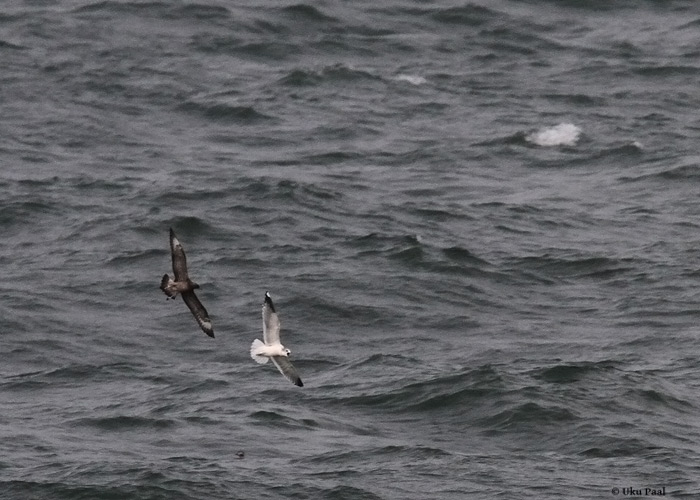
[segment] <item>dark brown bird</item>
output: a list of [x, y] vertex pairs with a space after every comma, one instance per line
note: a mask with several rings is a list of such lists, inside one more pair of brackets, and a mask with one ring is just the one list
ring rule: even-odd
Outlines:
[[212, 323], [206, 310], [193, 291], [201, 286], [189, 279], [185, 253], [183, 248], [171, 227], [170, 229], [170, 246], [171, 250], [174, 279], [171, 279], [169, 275], [165, 274], [162, 278], [160, 288], [169, 298], [174, 299], [179, 293], [190, 310], [202, 330], [209, 336], [214, 338], [214, 334]]

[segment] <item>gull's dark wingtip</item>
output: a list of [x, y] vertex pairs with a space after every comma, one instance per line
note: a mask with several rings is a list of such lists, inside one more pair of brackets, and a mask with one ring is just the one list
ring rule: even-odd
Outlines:
[[301, 379], [299, 378], [294, 381], [294, 384], [299, 387], [303, 387], [304, 385]]
[[265, 292], [265, 297], [264, 302], [269, 305], [270, 308], [272, 312], [276, 312], [270, 295], [268, 291]]

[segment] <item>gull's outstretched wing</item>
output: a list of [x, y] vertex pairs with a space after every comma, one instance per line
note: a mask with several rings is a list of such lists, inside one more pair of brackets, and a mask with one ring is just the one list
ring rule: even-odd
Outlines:
[[287, 379], [295, 385], [299, 387], [303, 387], [303, 383], [298, 373], [290, 361], [286, 357], [278, 356], [271, 357], [273, 362], [278, 369], [284, 376]]
[[170, 230], [170, 243], [172, 260], [172, 264], [175, 280], [176, 281], [187, 281], [188, 277], [186, 258], [184, 250], [171, 227]]
[[271, 345], [280, 342], [280, 322], [271, 299], [269, 292], [266, 292], [264, 302], [262, 308], [263, 330], [263, 339], [266, 345]]
[[210, 337], [214, 338], [214, 333], [212, 323], [206, 310], [193, 291], [188, 291], [181, 294], [184, 301], [192, 313], [202, 330]]

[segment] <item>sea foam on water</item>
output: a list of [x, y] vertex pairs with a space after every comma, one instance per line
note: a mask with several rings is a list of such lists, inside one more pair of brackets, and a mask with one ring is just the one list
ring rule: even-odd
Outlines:
[[571, 146], [575, 145], [579, 138], [582, 130], [576, 125], [569, 123], [562, 123], [552, 127], [541, 129], [526, 136], [526, 140], [539, 146]]

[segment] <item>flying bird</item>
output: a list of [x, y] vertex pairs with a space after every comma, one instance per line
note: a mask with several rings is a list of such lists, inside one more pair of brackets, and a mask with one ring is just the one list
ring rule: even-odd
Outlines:
[[250, 350], [251, 357], [258, 363], [265, 364], [270, 358], [285, 378], [297, 386], [303, 387], [303, 383], [298, 373], [288, 358], [292, 352], [280, 343], [280, 322], [269, 293], [270, 292], [266, 292], [262, 309], [263, 331], [263, 343], [259, 339], [255, 339], [252, 344]]
[[209, 336], [214, 338], [214, 334], [212, 323], [206, 310], [193, 291], [201, 286], [189, 279], [188, 275], [185, 252], [171, 227], [170, 229], [170, 243], [174, 280], [167, 273], [162, 277], [160, 288], [169, 298], [174, 299], [179, 293], [190, 310], [202, 330]]

